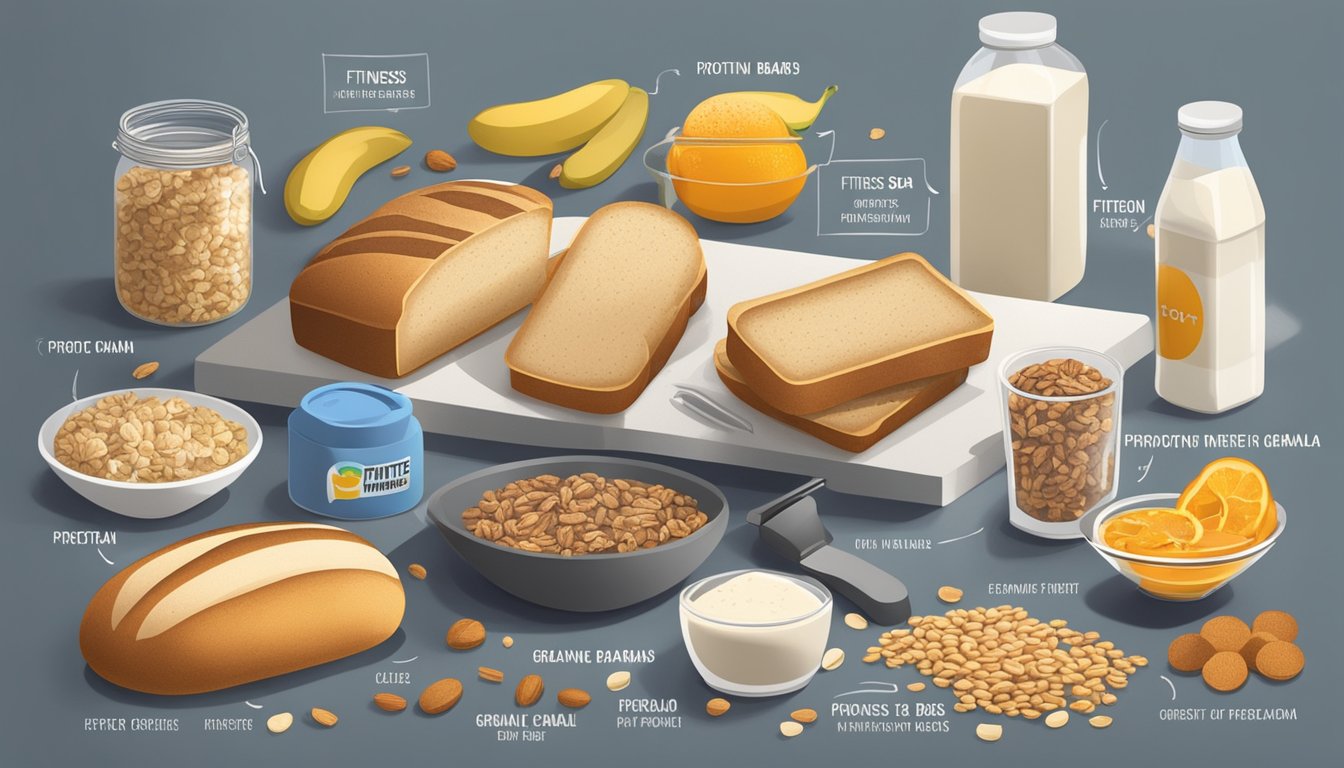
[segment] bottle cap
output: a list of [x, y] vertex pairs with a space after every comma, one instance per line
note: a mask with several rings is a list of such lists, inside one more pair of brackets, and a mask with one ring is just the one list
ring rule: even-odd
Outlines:
[[985, 46], [1002, 49], [1026, 49], [1042, 47], [1054, 43], [1056, 39], [1057, 23], [1053, 15], [1037, 12], [1005, 12], [985, 16], [979, 22], [979, 39]]
[[352, 382], [340, 382], [316, 388], [305, 395], [290, 417], [290, 428], [323, 445], [349, 447], [372, 447], [391, 443], [405, 436], [408, 422], [412, 417], [412, 406], [408, 398], [389, 389], [375, 385]]
[[1237, 134], [1243, 126], [1243, 111], [1237, 104], [1221, 101], [1200, 101], [1186, 104], [1178, 109], [1178, 126], [1182, 132], [1189, 134], [1212, 136]]

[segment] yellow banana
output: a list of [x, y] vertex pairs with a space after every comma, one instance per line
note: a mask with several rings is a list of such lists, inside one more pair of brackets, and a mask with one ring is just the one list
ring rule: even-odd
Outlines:
[[350, 129], [333, 136], [315, 148], [292, 169], [286, 182], [284, 196], [286, 210], [296, 223], [306, 226], [319, 224], [334, 215], [344, 203], [355, 181], [371, 168], [397, 155], [410, 146], [413, 141], [404, 134], [388, 127], [365, 126]]
[[506, 104], [490, 107], [476, 115], [469, 123], [468, 130], [473, 141], [484, 149], [502, 155], [531, 157], [565, 152], [583, 144], [591, 138], [615, 115], [627, 98], [629, 87], [624, 80], [610, 79], [590, 83], [560, 94], [534, 101]]
[[563, 187], [573, 189], [587, 188], [599, 184], [619, 169], [642, 139], [646, 126], [649, 108], [649, 97], [646, 91], [637, 87], [631, 87], [623, 104], [613, 117], [578, 151], [565, 160], [559, 180]]
[[780, 116], [792, 131], [796, 133], [805, 130], [811, 126], [819, 116], [822, 109], [831, 96], [838, 92], [838, 86], [832, 85], [825, 89], [818, 100], [809, 103], [794, 94], [779, 92], [748, 91], [741, 94], [766, 106]]

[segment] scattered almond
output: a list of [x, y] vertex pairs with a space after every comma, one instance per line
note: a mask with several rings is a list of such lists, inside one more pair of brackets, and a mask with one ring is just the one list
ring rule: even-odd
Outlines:
[[563, 164], [556, 164], [551, 170], [548, 175], [548, 178], [552, 180], [558, 179], [561, 175], [563, 171]]
[[790, 720], [780, 723], [779, 730], [782, 735], [787, 738], [791, 738], [801, 734], [804, 730], [804, 726], [800, 723]]
[[150, 361], [137, 366], [132, 373], [133, 378], [140, 380], [148, 377], [153, 374], [159, 369], [160, 365], [157, 361]]
[[272, 733], [278, 734], [287, 731], [292, 725], [294, 718], [292, 713], [288, 712], [284, 712], [271, 716], [266, 722], [266, 727]]
[[915, 682], [917, 683], [912, 683], [906, 686], [908, 692], [919, 692], [925, 690], [926, 684], [922, 682]]
[[706, 713], [712, 717], [719, 717], [728, 712], [731, 707], [731, 703], [727, 699], [715, 697], [709, 700], [706, 704]]
[[311, 709], [310, 715], [315, 722], [325, 727], [329, 728], [335, 726], [339, 719], [335, 714], [328, 710], [316, 707]]
[[427, 152], [424, 158], [425, 165], [431, 170], [439, 172], [447, 172], [456, 169], [457, 165], [456, 159], [450, 154], [442, 150], [435, 149]]
[[1151, 223], [1147, 225], [1147, 235], [1151, 238], [1155, 238], [1155, 225]]
[[791, 712], [790, 716], [792, 720], [805, 724], [810, 724], [815, 722], [818, 718], [818, 713], [813, 708], [802, 708]]
[[480, 646], [486, 638], [486, 630], [482, 623], [473, 619], [461, 619], [454, 623], [449, 629], [446, 636], [446, 645], [456, 650], [467, 650]]
[[427, 576], [427, 571], [423, 565], [417, 563], [413, 563], [408, 566], [408, 571], [411, 576], [418, 580], [424, 580]]
[[1060, 728], [1064, 726], [1069, 722], [1070, 716], [1068, 710], [1056, 710], [1047, 715], [1045, 719], [1045, 724], [1051, 728]]
[[845, 659], [845, 654], [843, 650], [839, 648], [831, 648], [824, 653], [821, 665], [822, 669], [828, 671], [832, 671], [840, 667], [843, 663]]
[[478, 668], [478, 674], [479, 678], [488, 682], [497, 683], [502, 683], [505, 678], [504, 673], [500, 670], [493, 668], [483, 666]]
[[588, 692], [581, 689], [573, 688], [568, 688], [560, 691], [557, 695], [557, 701], [564, 707], [576, 709], [587, 706], [591, 700], [591, 696]]
[[515, 703], [522, 707], [530, 707], [539, 701], [544, 691], [544, 684], [541, 676], [534, 674], [528, 674], [521, 679], [515, 691]]
[[514, 639], [508, 635], [504, 635], [501, 641], [503, 647], [507, 648], [511, 648], [514, 644]]
[[390, 175], [394, 178], [399, 178], [407, 176], [411, 172], [411, 167], [408, 165], [403, 165], [392, 168]]
[[432, 683], [424, 690], [419, 698], [419, 706], [427, 714], [436, 715], [447, 711], [457, 704], [462, 697], [463, 687], [459, 680], [452, 678], [445, 678]]
[[880, 140], [885, 137], [886, 131], [881, 128], [872, 128], [869, 133], [870, 140]]
[[607, 678], [606, 683], [606, 687], [613, 692], [622, 690], [628, 687], [631, 681], [631, 673], [627, 671], [619, 671], [610, 674]]
[[1003, 730], [1002, 725], [986, 723], [977, 724], [976, 731], [976, 736], [983, 741], [990, 742], [997, 742], [1002, 736]]
[[863, 630], [867, 628], [869, 624], [868, 620], [863, 616], [857, 613], [847, 613], [844, 618], [844, 623], [852, 629], [859, 630]]
[[407, 702], [405, 698], [395, 694], [384, 692], [380, 692], [373, 695], [373, 703], [380, 709], [390, 712], [399, 712], [404, 710], [407, 706]]
[[940, 601], [951, 604], [959, 602], [962, 598], [964, 594], [962, 590], [952, 586], [941, 586], [937, 591], [937, 596]]
[[1089, 719], [1089, 724], [1095, 728], [1105, 728], [1111, 725], [1113, 721], [1111, 717], [1104, 715], [1097, 715]]

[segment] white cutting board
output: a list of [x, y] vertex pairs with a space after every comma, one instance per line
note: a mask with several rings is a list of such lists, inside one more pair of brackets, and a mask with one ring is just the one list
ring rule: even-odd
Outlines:
[[[618, 450], [697, 459], [826, 478], [829, 487], [841, 492], [945, 506], [1005, 465], [996, 374], [1001, 357], [1027, 347], [1050, 345], [1080, 346], [1107, 352], [1127, 368], [1152, 350], [1152, 329], [1147, 316], [977, 294], [996, 322], [989, 360], [971, 369], [967, 383], [864, 453], [850, 454], [777, 422], [738, 401], [718, 380], [712, 361], [714, 344], [725, 335], [726, 310], [737, 302], [802, 284], [857, 266], [852, 259], [703, 240], [709, 282], [707, 297], [667, 364], [634, 405], [621, 414], [595, 416], [523, 397], [511, 389], [503, 354], [524, 313], [520, 313], [410, 375], [398, 380], [380, 380], [305, 350], [292, 341], [287, 300], [280, 301], [201, 354], [195, 362], [196, 390], [221, 397], [293, 407], [313, 387], [340, 380], [376, 381], [411, 397], [417, 417], [428, 432], [571, 450]], [[716, 426], [670, 403], [677, 383], [693, 383], [752, 424], [751, 433]], [[551, 251], [566, 248], [585, 217], [565, 217], [554, 220]]]

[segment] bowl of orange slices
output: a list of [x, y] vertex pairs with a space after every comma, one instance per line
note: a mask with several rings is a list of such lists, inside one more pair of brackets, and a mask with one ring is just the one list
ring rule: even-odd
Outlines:
[[1234, 456], [1211, 461], [1180, 494], [1160, 493], [1124, 498], [1084, 516], [1079, 522], [1085, 538], [1108, 563], [1147, 594], [1164, 600], [1189, 601], [1205, 598], [1253, 565], [1272, 547], [1285, 528], [1285, 509], [1275, 500], [1264, 473], [1254, 463]]

